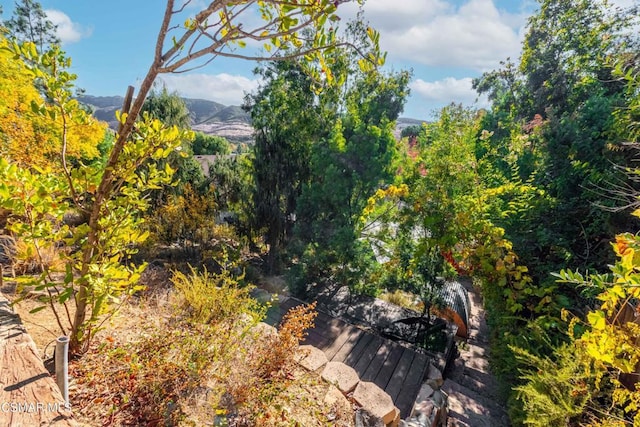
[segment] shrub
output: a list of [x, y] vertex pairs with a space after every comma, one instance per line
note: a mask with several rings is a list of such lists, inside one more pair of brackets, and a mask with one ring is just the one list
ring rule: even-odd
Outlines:
[[[235, 425], [270, 425], [265, 419], [283, 415], [282, 406], [300, 397], [287, 392], [292, 388], [304, 389], [311, 380], [293, 375], [296, 347], [314, 321], [314, 305], [295, 308], [284, 317], [279, 334], [267, 333], [268, 329], [256, 327], [264, 314], [264, 308], [248, 296], [249, 287], [241, 288], [228, 271], [216, 274], [206, 272], [199, 274], [192, 270], [189, 275], [174, 273], [177, 302], [185, 311], [158, 313], [165, 321], [147, 332], [139, 341], [128, 344], [120, 344], [111, 339], [72, 365], [72, 375], [80, 385], [73, 390], [76, 412], [86, 418], [105, 418], [104, 408], [111, 408], [110, 423], [120, 425], [172, 425], [187, 423], [202, 425], [224, 415], [234, 420]], [[308, 401], [302, 413], [314, 413], [321, 410], [320, 402]]]
[[186, 275], [181, 272], [175, 272], [171, 280], [179, 292], [182, 308], [188, 312], [191, 319], [198, 323], [213, 325], [224, 323], [228, 325], [236, 324], [248, 316], [254, 323], [262, 319], [265, 313], [265, 308], [249, 296], [250, 286], [240, 287], [236, 278], [234, 278], [229, 270], [225, 268], [218, 274], [209, 273], [206, 269], [200, 274], [191, 266], [191, 275]]

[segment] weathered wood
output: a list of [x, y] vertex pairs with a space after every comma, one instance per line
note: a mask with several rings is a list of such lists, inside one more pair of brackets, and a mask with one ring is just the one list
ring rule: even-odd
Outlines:
[[404, 417], [411, 413], [415, 400], [415, 396], [419, 393], [425, 373], [428, 368], [429, 358], [427, 355], [420, 353], [416, 353], [412, 364], [401, 388], [401, 391], [394, 400], [396, 406]]
[[375, 358], [377, 354], [378, 350], [382, 345], [384, 341], [381, 337], [374, 336], [368, 345], [364, 350], [357, 361], [353, 366], [356, 371], [361, 379], [363, 379], [364, 374], [371, 363]]
[[373, 359], [361, 377], [362, 380], [367, 381], [374, 382], [377, 375], [382, 368], [393, 347], [389, 342], [384, 342], [379, 348], [376, 353]]
[[373, 335], [368, 333], [363, 333], [362, 337], [357, 344], [346, 357], [343, 363], [344, 363], [354, 368], [360, 358], [364, 353], [365, 350], [373, 339]]
[[19, 316], [13, 312], [7, 299], [0, 294], [0, 387], [0, 426], [22, 427], [47, 425], [62, 426], [77, 426], [76, 422], [72, 419], [71, 412], [65, 405], [61, 394], [55, 382], [45, 368], [33, 341], [22, 324]]
[[324, 350], [326, 355], [329, 360], [333, 360], [336, 355], [340, 350], [345, 343], [356, 343], [359, 337], [362, 332], [358, 329], [349, 325], [345, 325], [342, 331], [337, 336], [332, 345], [325, 349]]
[[[430, 360], [429, 356], [404, 347], [396, 342], [371, 334], [346, 322], [320, 311], [314, 326], [310, 331], [305, 343], [312, 345], [324, 351], [328, 360], [342, 362], [354, 368], [359, 375], [361, 380], [373, 382], [390, 395], [404, 419], [409, 416], [420, 387], [426, 369]], [[277, 325], [288, 310], [303, 303], [295, 298], [291, 298], [276, 307], [272, 307], [267, 315], [268, 323]]]
[[397, 363], [385, 390], [395, 402], [400, 393], [405, 380], [408, 374], [415, 355], [416, 353], [409, 349], [405, 348], [400, 359]]

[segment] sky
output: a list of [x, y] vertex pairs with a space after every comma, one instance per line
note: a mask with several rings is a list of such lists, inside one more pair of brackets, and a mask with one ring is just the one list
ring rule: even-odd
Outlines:
[[[471, 86], [472, 79], [500, 66], [500, 61], [510, 58], [516, 62], [519, 57], [528, 17], [536, 11], [536, 0], [366, 0], [364, 7], [364, 18], [379, 31], [381, 48], [388, 53], [385, 69], [390, 70], [412, 69], [411, 93], [402, 116], [420, 119], [431, 119], [437, 110], [453, 101], [480, 108], [487, 105], [486, 99], [479, 98]], [[124, 95], [127, 85], [139, 85], [152, 61], [156, 38], [164, 10], [164, 0], [111, 0], [107, 1], [41, 0], [48, 17], [58, 28], [58, 35], [66, 52], [72, 59], [72, 71], [78, 75], [77, 85], [91, 95], [102, 96]], [[207, 66], [191, 73], [164, 75], [160, 78], [166, 86], [186, 97], [212, 100], [227, 105], [240, 105], [245, 93], [257, 89], [258, 82], [252, 72], [256, 64], [248, 61], [218, 57]], [[345, 21], [357, 13], [356, 3], [340, 5], [339, 12]], [[14, 0], [0, 0], [4, 11], [2, 19], [8, 19], [12, 12]], [[615, 5], [630, 6], [635, 0], [614, 0]], [[204, 0], [192, 0], [195, 7]]]

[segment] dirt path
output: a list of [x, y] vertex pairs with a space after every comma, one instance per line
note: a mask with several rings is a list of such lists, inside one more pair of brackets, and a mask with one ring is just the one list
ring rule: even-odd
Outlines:
[[455, 361], [454, 365], [447, 374], [447, 378], [442, 388], [449, 396], [449, 427], [481, 427], [485, 426], [496, 427], [506, 427], [510, 425], [509, 420], [499, 395], [499, 386], [496, 379], [489, 370], [489, 331], [486, 322], [482, 296], [473, 286], [470, 279], [461, 277], [460, 281], [468, 292], [470, 305], [468, 342], [460, 349], [460, 356]]

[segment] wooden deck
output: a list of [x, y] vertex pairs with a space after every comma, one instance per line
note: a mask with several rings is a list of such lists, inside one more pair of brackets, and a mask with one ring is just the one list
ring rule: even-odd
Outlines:
[[[304, 344], [312, 345], [324, 351], [328, 360], [344, 363], [354, 368], [362, 380], [373, 382], [388, 393], [401, 413], [402, 418], [409, 417], [415, 400], [421, 386], [423, 378], [428, 367], [429, 357], [390, 340], [374, 335], [318, 310], [314, 328], [310, 330]], [[266, 322], [272, 325], [277, 325], [287, 311], [304, 302], [290, 297], [278, 306], [272, 307], [268, 313]]]
[[20, 427], [47, 425], [64, 426], [73, 426], [77, 425], [72, 419], [70, 411], [65, 409], [62, 396], [56, 384], [45, 368], [38, 354], [36, 346], [24, 328], [19, 317], [11, 310], [8, 300], [0, 293], [0, 426], [7, 426]]

